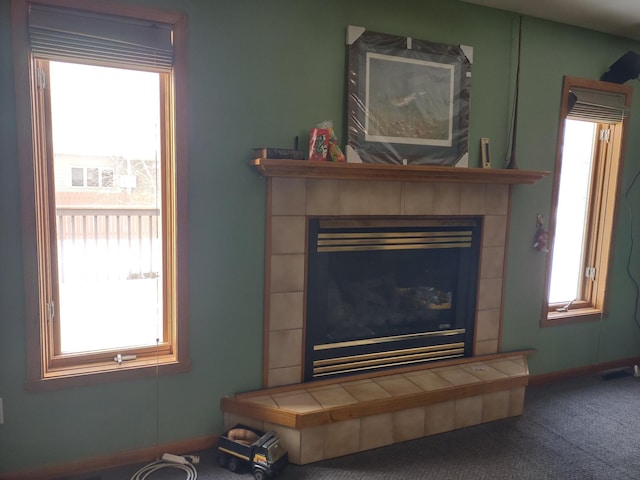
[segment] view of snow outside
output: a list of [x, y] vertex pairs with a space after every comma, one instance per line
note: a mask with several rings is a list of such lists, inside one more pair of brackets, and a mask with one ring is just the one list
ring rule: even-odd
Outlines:
[[[156, 73], [72, 64], [52, 61], [50, 65], [50, 84], [56, 193], [56, 206], [58, 210], [58, 257], [61, 347], [63, 353], [71, 353], [139, 346], [155, 345], [157, 339], [162, 341], [162, 248], [157, 221], [160, 198], [156, 188], [159, 182], [152, 170], [146, 184], [151, 186], [144, 195], [135, 191], [143, 182], [131, 182], [131, 163], [136, 162], [147, 170], [159, 159], [159, 77]], [[128, 175], [97, 181], [89, 175], [105, 169], [105, 159], [116, 159], [129, 167]], [[127, 212], [133, 209], [145, 209], [155, 212], [156, 219]], [[61, 213], [66, 209], [76, 209], [75, 214]], [[117, 166], [109, 166], [107, 172], [117, 172]], [[85, 184], [77, 175], [86, 172]], [[72, 168], [76, 175], [72, 183]]]
[[557, 214], [556, 228], [553, 248], [552, 269], [549, 296], [549, 303], [568, 303], [579, 296], [579, 287], [581, 278], [584, 274], [581, 267], [582, 263], [588, 207], [596, 129], [596, 123], [566, 119]]

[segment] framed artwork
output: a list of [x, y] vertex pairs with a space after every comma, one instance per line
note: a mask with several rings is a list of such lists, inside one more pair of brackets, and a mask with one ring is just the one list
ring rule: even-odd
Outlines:
[[468, 157], [468, 124], [472, 47], [439, 44], [410, 38], [365, 31], [362, 27], [349, 27], [347, 36], [348, 50], [348, 150], [359, 157], [354, 161], [380, 163], [454, 165], [464, 163]]

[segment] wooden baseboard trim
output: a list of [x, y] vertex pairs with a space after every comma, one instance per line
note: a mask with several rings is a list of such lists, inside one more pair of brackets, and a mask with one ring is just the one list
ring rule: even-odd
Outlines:
[[534, 375], [530, 375], [529, 380], [529, 386], [536, 386], [564, 380], [574, 377], [596, 375], [605, 371], [630, 367], [640, 363], [640, 357], [630, 357], [632, 358], [623, 359], [609, 362], [590, 365], [550, 373]]
[[164, 453], [187, 454], [215, 447], [218, 437], [212, 435], [168, 443], [162, 445], [121, 452], [104, 456], [81, 460], [11, 473], [5, 474], [0, 474], [0, 480], [52, 480], [75, 475], [81, 475], [122, 466], [153, 461], [157, 459]]

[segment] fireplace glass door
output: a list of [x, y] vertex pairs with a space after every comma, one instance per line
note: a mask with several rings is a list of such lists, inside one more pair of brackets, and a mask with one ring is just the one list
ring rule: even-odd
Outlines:
[[309, 225], [306, 334], [305, 347], [305, 381], [471, 355], [476, 298], [481, 220], [477, 218], [434, 218], [408, 220], [311, 219]]

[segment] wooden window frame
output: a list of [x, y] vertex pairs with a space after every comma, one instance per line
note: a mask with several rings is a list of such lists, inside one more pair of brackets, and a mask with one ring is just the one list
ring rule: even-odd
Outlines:
[[[605, 125], [611, 130], [611, 140], [609, 144], [598, 139], [594, 155], [594, 167], [589, 200], [589, 216], [585, 231], [585, 251], [582, 265], [596, 267], [596, 275], [593, 280], [582, 278], [580, 288], [583, 298], [572, 302], [565, 311], [557, 311], [567, 304], [549, 303], [548, 298], [550, 288], [552, 252], [547, 255], [545, 293], [541, 322], [543, 327], [599, 320], [606, 314], [607, 302], [606, 290], [611, 264], [614, 225], [616, 221], [620, 186], [622, 182], [624, 148], [628, 130], [629, 121], [628, 116], [621, 123]], [[568, 115], [569, 93], [572, 87], [620, 94], [625, 95], [625, 104], [627, 112], [631, 109], [632, 88], [628, 86], [567, 76], [564, 77], [559, 122], [551, 209], [552, 213], [549, 226], [550, 247], [552, 248], [555, 235], [564, 139], [565, 121]], [[600, 129], [605, 124], [596, 124]]]
[[[109, 1], [59, 0], [12, 0], [12, 33], [21, 199], [21, 209], [25, 292], [26, 350], [26, 389], [35, 391], [184, 372], [190, 369], [189, 342], [188, 245], [187, 81], [186, 72], [186, 16], [182, 13]], [[116, 352], [125, 355], [135, 353], [137, 359], [119, 363], [114, 361], [114, 351], [62, 355], [57, 340], [57, 322], [48, 321], [50, 299], [57, 299], [55, 219], [53, 189], [49, 187], [53, 170], [50, 121], [46, 106], [50, 100], [38, 94], [35, 69], [37, 61], [30, 53], [27, 25], [29, 4], [35, 4], [81, 10], [97, 14], [114, 15], [147, 20], [172, 25], [174, 48], [171, 73], [161, 74], [161, 147], [164, 163], [162, 192], [163, 276], [163, 310], [168, 319], [164, 322], [163, 342], [154, 346], [135, 349], [121, 349]], [[56, 311], [59, 302], [54, 301]]]

